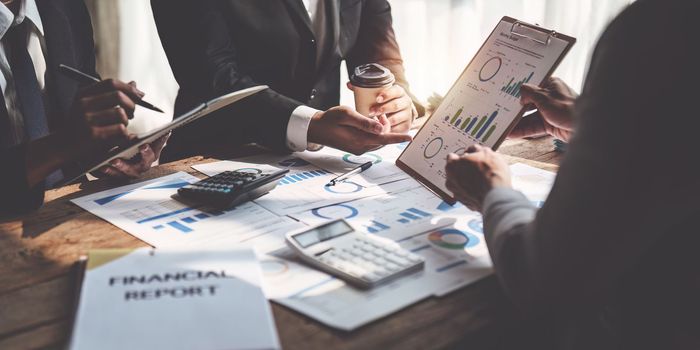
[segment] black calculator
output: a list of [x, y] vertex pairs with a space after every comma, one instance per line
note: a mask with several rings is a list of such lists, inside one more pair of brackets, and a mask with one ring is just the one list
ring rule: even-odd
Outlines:
[[188, 185], [178, 189], [178, 199], [212, 207], [231, 207], [257, 198], [267, 193], [276, 187], [277, 183], [290, 170], [281, 170], [273, 172], [252, 172], [249, 170], [240, 170], [238, 171], [226, 171], [216, 175]]

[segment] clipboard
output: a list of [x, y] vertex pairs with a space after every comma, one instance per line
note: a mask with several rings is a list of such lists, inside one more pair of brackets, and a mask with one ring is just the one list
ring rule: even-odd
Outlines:
[[575, 43], [575, 38], [509, 17], [505, 16], [499, 22], [445, 96], [442, 102], [419, 130], [414, 138], [397, 159], [396, 165], [451, 205], [457, 201], [445, 186], [445, 167], [447, 153], [458, 153], [472, 144], [480, 144], [497, 149], [527, 110], [520, 103], [520, 86], [525, 83], [540, 85], [549, 78]]
[[112, 161], [119, 158], [128, 159], [136, 155], [140, 146], [151, 143], [169, 133], [173, 130], [188, 124], [220, 109], [235, 103], [259, 92], [268, 89], [268, 86], [263, 85], [259, 85], [230, 93], [213, 99], [199, 105], [188, 112], [180, 116], [173, 119], [170, 123], [141, 135], [125, 144], [115, 147], [99, 158], [91, 160], [87, 165], [82, 167], [84, 170], [66, 177], [67, 180], [62, 182], [59, 186], [66, 185], [73, 182], [82, 176], [86, 174], [99, 169], [107, 165]]

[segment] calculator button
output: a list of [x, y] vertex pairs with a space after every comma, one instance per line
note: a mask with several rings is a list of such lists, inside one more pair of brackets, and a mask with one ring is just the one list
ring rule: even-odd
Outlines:
[[396, 264], [390, 262], [385, 265], [385, 267], [386, 269], [392, 272], [398, 271], [400, 268], [400, 266]]
[[364, 253], [362, 256], [362, 258], [366, 260], [370, 260], [374, 258], [374, 256], [372, 254], [368, 253]]
[[406, 257], [409, 253], [403, 250], [399, 249], [398, 249], [394, 251], [394, 255], [395, 254], [402, 257]]
[[406, 257], [410, 262], [416, 263], [424, 260], [420, 257], [414, 254], [411, 254]]
[[395, 256], [388, 256], [387, 259], [399, 265], [400, 266], [406, 266], [411, 264], [412, 263], [408, 260], [401, 257]]

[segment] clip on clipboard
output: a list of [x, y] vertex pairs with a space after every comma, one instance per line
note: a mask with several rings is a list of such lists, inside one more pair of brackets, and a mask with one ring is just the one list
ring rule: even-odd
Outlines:
[[496, 149], [516, 125], [527, 109], [520, 104], [520, 87], [525, 84], [541, 85], [553, 72], [576, 41], [572, 37], [509, 17], [503, 17], [499, 22], [437, 108], [396, 161], [397, 166], [451, 204], [457, 202], [445, 185], [445, 166], [448, 153], [459, 153], [475, 143]]

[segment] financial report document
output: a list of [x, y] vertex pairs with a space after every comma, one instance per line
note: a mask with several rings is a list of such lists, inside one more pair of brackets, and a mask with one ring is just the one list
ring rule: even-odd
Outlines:
[[544, 35], [544, 42], [539, 42], [530, 38], [513, 34], [514, 22], [504, 19], [499, 23], [453, 86], [437, 109], [431, 116], [399, 158], [397, 165], [444, 198], [452, 198], [451, 192], [445, 186], [445, 167], [447, 155], [451, 153], [462, 154], [470, 146], [474, 144], [495, 148], [502, 142], [524, 111], [520, 101], [522, 84], [540, 85], [550, 74], [576, 40], [562, 35], [548, 33]]

